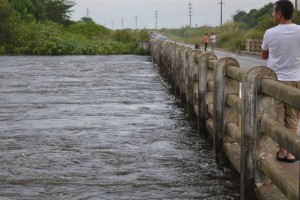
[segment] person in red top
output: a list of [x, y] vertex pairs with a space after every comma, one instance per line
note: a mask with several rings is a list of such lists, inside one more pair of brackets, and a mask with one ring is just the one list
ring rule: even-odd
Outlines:
[[204, 39], [205, 46], [204, 50], [206, 51], [208, 44], [209, 38], [208, 37], [208, 33], [206, 33]]

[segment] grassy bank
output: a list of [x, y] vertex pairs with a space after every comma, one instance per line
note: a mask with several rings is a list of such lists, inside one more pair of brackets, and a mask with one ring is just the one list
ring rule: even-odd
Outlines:
[[0, 0], [0, 54], [46, 55], [88, 55], [135, 54], [143, 54], [148, 53], [138, 48], [137, 44], [138, 40], [148, 40], [148, 32], [145, 30], [136, 31], [130, 30], [111, 30], [101, 25], [97, 24], [90, 18], [84, 17], [79, 21], [70, 21], [71, 8], [76, 4], [71, 0], [48, 0], [43, 3], [35, 0]]
[[77, 22], [66, 28], [60, 25], [50, 21], [44, 22], [29, 22], [25, 23], [20, 21], [17, 26], [13, 26], [9, 27], [10, 34], [0, 43], [0, 54], [14, 54], [37, 55], [94, 55], [131, 54], [144, 54], [145, 52], [137, 47], [137, 41], [139, 40], [148, 38], [148, 33], [145, 29], [138, 32], [127, 30], [122, 30], [112, 31], [104, 27], [93, 22]]
[[[163, 29], [159, 30], [160, 33], [176, 41], [185, 43], [193, 45], [197, 43], [204, 47], [204, 42], [203, 40], [206, 33], [209, 35], [213, 32], [217, 34], [217, 48], [221, 48], [225, 50], [232, 51], [236, 52], [245, 49], [245, 45], [246, 39], [255, 39], [262, 40], [265, 31], [270, 28], [274, 26], [271, 15], [273, 7], [273, 3], [269, 3], [260, 9], [259, 10], [253, 9], [249, 11], [249, 13], [239, 10], [233, 15], [233, 21], [223, 24], [223, 26], [212, 27], [210, 26], [205, 26], [193, 28], [187, 27], [183, 27], [179, 29]], [[295, 10], [292, 19], [295, 24], [300, 24], [300, 11]]]
[[253, 29], [247, 29], [243, 23], [232, 22], [225, 24], [221, 27], [211, 27], [205, 26], [207, 27], [192, 28], [186, 27], [179, 29], [165, 29], [159, 30], [160, 33], [166, 36], [175, 41], [193, 45], [197, 43], [204, 47], [204, 37], [207, 32], [209, 36], [214, 31], [217, 35], [217, 48], [221, 48], [225, 50], [232, 51], [237, 51], [244, 50], [245, 44], [246, 39], [262, 39], [264, 32]]

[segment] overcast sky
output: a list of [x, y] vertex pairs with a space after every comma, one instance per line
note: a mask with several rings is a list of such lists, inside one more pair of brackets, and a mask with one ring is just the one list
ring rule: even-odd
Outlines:
[[[97, 23], [105, 26], [111, 29], [121, 29], [123, 20], [123, 28], [136, 28], [136, 17], [137, 19], [137, 29], [148, 28], [156, 28], [156, 22], [155, 11], [157, 10], [158, 15], [157, 20], [157, 24], [158, 28], [179, 28], [190, 24], [189, 15], [189, 3], [191, 3], [192, 13], [192, 18], [191, 23], [193, 27], [198, 26], [207, 25], [216, 26], [220, 24], [220, 18], [221, 8], [220, 4], [221, 0], [74, 0], [77, 4], [73, 7], [72, 20], [78, 20], [88, 15]], [[273, 3], [277, 0], [222, 0], [223, 4], [223, 23], [232, 20], [232, 15], [236, 13], [237, 10], [243, 10], [248, 12], [252, 9], [258, 9], [271, 2]]]

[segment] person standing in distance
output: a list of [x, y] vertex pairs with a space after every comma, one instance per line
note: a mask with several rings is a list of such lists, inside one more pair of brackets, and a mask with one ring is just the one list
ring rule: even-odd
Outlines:
[[213, 32], [212, 31], [210, 38], [212, 46], [212, 48], [211, 52], [214, 52], [214, 50], [216, 43], [216, 37], [217, 37], [215, 33]]
[[203, 49], [206, 51], [208, 44], [209, 38], [208, 37], [208, 33], [206, 33], [204, 39], [205, 48]]
[[[278, 25], [267, 30], [264, 35], [261, 54], [263, 59], [268, 59], [267, 63], [267, 67], [271, 68], [277, 75], [278, 80], [288, 85], [300, 88], [300, 26], [292, 23], [292, 17], [294, 9], [293, 4], [288, 0], [279, 0], [274, 3], [272, 14], [273, 22]], [[287, 105], [285, 105], [281, 102], [278, 102], [277, 108], [278, 112], [277, 120], [295, 133], [299, 120], [299, 110]], [[276, 157], [278, 161], [289, 162], [293, 162], [296, 160], [294, 156], [288, 152], [282, 147], [280, 147]]]

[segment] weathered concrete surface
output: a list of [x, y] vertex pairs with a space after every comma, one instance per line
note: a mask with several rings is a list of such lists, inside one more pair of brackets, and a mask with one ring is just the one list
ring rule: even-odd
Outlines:
[[275, 186], [272, 184], [269, 184], [267, 185], [258, 186], [257, 189], [257, 198], [263, 200], [287, 200], [286, 196]]
[[239, 144], [235, 143], [232, 144], [226, 143], [224, 145], [224, 150], [229, 159], [234, 166], [236, 170], [240, 173], [241, 171], [241, 148]]
[[295, 152], [294, 155], [299, 158], [300, 158], [300, 137], [298, 136], [289, 129], [286, 128], [280, 125], [279, 123], [272, 119], [265, 117], [261, 119], [261, 128], [262, 132], [269, 136], [271, 138], [275, 141], [278, 141], [279, 146], [285, 146], [288, 151], [291, 152]]
[[232, 58], [225, 57], [218, 60], [214, 72], [214, 80], [213, 103], [214, 106], [213, 110], [214, 128], [215, 132], [214, 139], [214, 147], [216, 155], [217, 161], [223, 157], [224, 157], [223, 152], [223, 148], [224, 140], [227, 136], [226, 131], [226, 123], [234, 123], [238, 124], [239, 117], [237, 112], [227, 106], [226, 100], [228, 95], [232, 95], [239, 96], [239, 83], [235, 80], [231, 79], [226, 76], [227, 70], [229, 66], [239, 68], [239, 64], [236, 60]]
[[[277, 114], [275, 107], [275, 100], [272, 96], [298, 107], [299, 89], [286, 90], [287, 86], [276, 90], [276, 86], [266, 86], [265, 82], [274, 82], [276, 76], [273, 71], [265, 67], [266, 61], [255, 59], [249, 57], [246, 62], [240, 61], [240, 56], [229, 53], [232, 57], [224, 58], [228, 53], [219, 51], [214, 54], [204, 53], [198, 50], [196, 51], [186, 45], [181, 45], [175, 44], [175, 50], [170, 50], [171, 45], [168, 46], [170, 51], [175, 52], [157, 56], [154, 60], [159, 61], [161, 58], [165, 60], [176, 60], [169, 67], [175, 70], [174, 74], [178, 82], [173, 84], [178, 86], [178, 95], [185, 104], [193, 104], [192, 108], [198, 117], [199, 121], [199, 130], [203, 132], [206, 131], [213, 139], [214, 147], [216, 151], [216, 155], [225, 153], [237, 170], [241, 172], [241, 199], [253, 199], [257, 181], [264, 178], [259, 173], [258, 160], [261, 156], [274, 158], [277, 150], [276, 142], [280, 143], [280, 139], [276, 136], [271, 139], [262, 135], [262, 129], [261, 118], [268, 117], [274, 119]], [[293, 154], [298, 151], [298, 140], [293, 140], [297, 143], [290, 141], [283, 144], [287, 146], [292, 142], [295, 147], [289, 148]], [[158, 49], [159, 52], [167, 52], [160, 49], [163, 48], [160, 41], [152, 41], [153, 49]], [[222, 70], [218, 72], [219, 66], [226, 66]], [[193, 76], [198, 69], [198, 77]], [[175, 59], [167, 58], [169, 56], [175, 56]], [[239, 90], [240, 84], [244, 90]], [[262, 66], [254, 66], [259, 63]], [[287, 98], [281, 96], [287, 94]], [[240, 146], [240, 150], [234, 147]], [[217, 56], [222, 58], [217, 60]], [[271, 87], [271, 92], [267, 92]], [[163, 64], [162, 72], [165, 66]]]
[[[275, 118], [274, 110], [275, 110], [274, 100], [271, 98], [259, 96], [260, 87], [258, 79], [266, 78], [275, 79], [276, 77], [275, 73], [267, 67], [254, 67], [247, 72], [245, 79], [243, 83], [243, 92], [242, 111], [241, 115], [242, 119], [241, 128], [242, 133], [241, 152], [241, 195], [248, 199], [252, 198], [255, 191], [255, 180], [257, 172], [256, 153], [257, 149], [257, 145], [255, 145], [259, 143], [259, 123], [260, 118], [268, 114], [271, 118]], [[263, 103], [264, 99], [268, 101], [268, 107], [263, 106], [262, 101]]]
[[299, 91], [300, 90], [296, 88], [288, 85], [282, 84], [280, 82], [272, 80], [267, 80], [267, 79], [262, 81], [262, 92], [271, 96], [281, 101], [289, 104], [298, 109], [300, 109], [300, 93], [296, 91]]
[[[299, 162], [287, 165], [279, 164], [280, 163], [273, 158], [275, 157], [269, 157], [265, 158], [263, 156], [260, 160], [260, 169], [271, 179], [273, 183], [277, 185], [280, 189], [286, 196], [289, 199], [295, 199], [295, 200], [299, 199], [299, 166]], [[290, 171], [294, 171], [294, 173], [292, 172], [288, 172]], [[298, 171], [298, 173], [295, 173], [295, 171]]]

